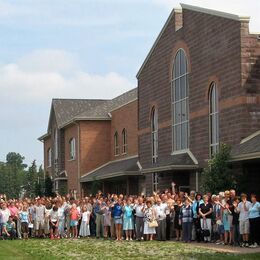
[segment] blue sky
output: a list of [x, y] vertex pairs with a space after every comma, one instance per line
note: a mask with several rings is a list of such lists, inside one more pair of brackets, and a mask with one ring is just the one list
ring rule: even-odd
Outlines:
[[[136, 74], [167, 18], [172, 8], [179, 6], [179, 1], [173, 0], [22, 0], [0, 0], [0, 144], [0, 160], [4, 161], [7, 153], [13, 151], [21, 153], [29, 164], [35, 158], [40, 165], [43, 160], [43, 151], [42, 144], [36, 139], [46, 132], [51, 101], [52, 98], [111, 98], [136, 86]], [[259, 17], [260, 1], [256, 0], [231, 0], [227, 1], [221, 0], [216, 1], [208, 0], [185, 0], [181, 2], [242, 15], [251, 15], [250, 30], [254, 32], [260, 31], [260, 21]]]

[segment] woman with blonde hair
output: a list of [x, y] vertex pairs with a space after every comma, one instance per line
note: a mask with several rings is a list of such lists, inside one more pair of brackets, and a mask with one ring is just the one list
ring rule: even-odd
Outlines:
[[147, 199], [149, 200], [146, 200], [146, 203], [143, 208], [144, 216], [144, 233], [146, 236], [146, 240], [150, 240], [151, 242], [153, 239], [153, 235], [157, 233], [156, 232], [155, 227], [150, 227], [149, 224], [153, 222], [156, 218], [156, 214], [152, 204], [152, 200], [151, 199]]

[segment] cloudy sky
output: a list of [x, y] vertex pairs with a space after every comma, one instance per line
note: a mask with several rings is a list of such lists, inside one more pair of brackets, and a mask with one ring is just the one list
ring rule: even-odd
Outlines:
[[[4, 161], [7, 153], [13, 151], [21, 153], [29, 164], [35, 158], [38, 164], [43, 163], [42, 144], [36, 139], [46, 132], [51, 100], [53, 98], [111, 98], [136, 86], [136, 74], [173, 7], [179, 7], [179, 1], [173, 0], [22, 0], [0, 0], [0, 145], [0, 160]], [[220, 0], [216, 1], [208, 0], [183, 0], [182, 2], [203, 7], [215, 9], [241, 15], [251, 15], [250, 30], [254, 32], [260, 32], [260, 0]]]

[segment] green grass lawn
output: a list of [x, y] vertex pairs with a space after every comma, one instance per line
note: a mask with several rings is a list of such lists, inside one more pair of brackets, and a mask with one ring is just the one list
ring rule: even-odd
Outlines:
[[9, 241], [0, 241], [0, 259], [160, 259], [239, 259], [260, 259], [260, 254], [237, 255], [225, 253], [220, 253], [215, 251], [193, 246], [191, 243], [187, 245], [182, 243], [168, 242], [134, 242], [128, 242], [124, 241], [120, 242], [97, 240], [95, 239], [64, 240], [54, 241], [48, 239], [40, 240], [33, 239], [26, 241], [21, 240]]

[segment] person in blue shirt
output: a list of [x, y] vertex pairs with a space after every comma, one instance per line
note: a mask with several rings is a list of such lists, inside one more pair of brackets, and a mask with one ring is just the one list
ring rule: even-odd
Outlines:
[[21, 229], [23, 236], [24, 239], [28, 239], [29, 228], [28, 227], [30, 221], [29, 216], [28, 207], [25, 205], [24, 205], [22, 210], [19, 214], [19, 216], [21, 223]]
[[122, 212], [123, 214], [122, 207], [122, 203], [121, 199], [118, 199], [118, 201], [115, 201], [113, 206], [112, 204], [113, 209], [113, 213], [112, 213], [114, 217], [114, 221], [116, 230], [116, 240], [118, 241], [122, 240]]
[[251, 201], [252, 203], [250, 208], [249, 209], [249, 214], [250, 232], [251, 243], [250, 247], [253, 248], [257, 247], [260, 243], [260, 204], [257, 200], [257, 198], [255, 194], [251, 194]]

